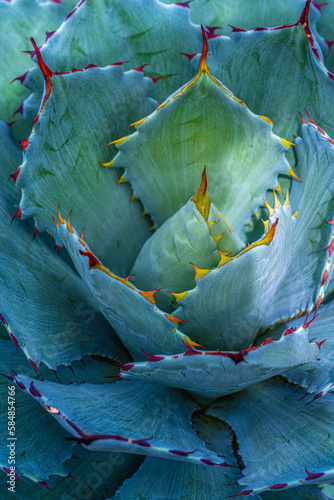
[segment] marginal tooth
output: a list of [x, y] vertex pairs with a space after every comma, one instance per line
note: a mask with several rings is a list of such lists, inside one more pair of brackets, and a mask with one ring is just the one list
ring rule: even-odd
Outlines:
[[214, 221], [207, 221], [207, 225], [210, 233], [211, 233], [213, 225], [218, 222]]
[[144, 209], [142, 213], [141, 214], [142, 217], [148, 214], [148, 212]]
[[179, 322], [185, 322], [187, 321], [179, 318], [177, 318], [166, 313], [165, 312], [164, 316], [177, 327]]
[[289, 196], [289, 188], [287, 188], [287, 192], [286, 197], [284, 204], [284, 206], [286, 206], [290, 205]]
[[297, 217], [299, 210], [298, 208], [295, 213], [294, 212], [293, 217], [297, 218]]
[[155, 301], [154, 296], [155, 293], [161, 290], [161, 288], [156, 290], [144, 292], [140, 292], [138, 293], [142, 296], [152, 304], [155, 305]]
[[284, 193], [281, 187], [279, 181], [277, 184], [276, 190], [279, 191], [282, 195], [284, 198]]
[[211, 235], [218, 247], [220, 241], [223, 236], [224, 236], [225, 232], [221, 233], [223, 234], [217, 235]]
[[129, 136], [125, 136], [121, 138], [111, 142], [106, 145], [110, 145], [114, 144], [117, 147], [123, 143]]
[[232, 258], [227, 256], [232, 252], [228, 252], [224, 253], [219, 249], [218, 250], [220, 256], [220, 260], [217, 267], [219, 268], [226, 264], [232, 260], [234, 259]]
[[134, 126], [136, 127], [134, 128], [136, 128], [142, 124], [147, 118], [148, 117], [146, 117], [142, 118], [142, 119], [135, 122], [130, 125], [129, 126], [129, 127]]
[[59, 228], [59, 225], [56, 221], [54, 217], [52, 217], [53, 221], [57, 230], [58, 226]]
[[81, 236], [79, 239], [79, 241], [86, 249], [86, 245], [85, 242], [83, 238], [85, 229], [85, 226], [82, 231]]
[[266, 232], [269, 232], [269, 220], [264, 221], [261, 217], [261, 221], [263, 222], [265, 229]]
[[113, 158], [110, 162], [104, 163], [99, 161], [100, 165], [102, 165], [104, 167], [112, 167], [114, 160]]
[[198, 346], [199, 347], [203, 347], [203, 346], [192, 341], [189, 337], [186, 336], [184, 337], [187, 344], [192, 347]]
[[281, 205], [281, 204], [278, 199], [276, 193], [275, 189], [273, 189], [274, 199], [275, 199], [275, 203], [274, 207], [276, 211]]
[[296, 144], [293, 143], [281, 137], [280, 138], [284, 146], [289, 149], [290, 147], [291, 146], [295, 146], [296, 148]]
[[123, 175], [121, 175], [121, 176], [117, 182], [116, 184], [119, 185], [117, 184], [125, 183], [126, 182]]
[[196, 282], [200, 279], [207, 275], [207, 274], [211, 272], [210, 270], [206, 269], [201, 269], [196, 266], [192, 263], [190, 263], [193, 267], [195, 271], [195, 280]]
[[259, 221], [260, 219], [260, 215], [258, 211], [256, 211], [255, 213], [254, 211], [254, 215]]
[[267, 122], [273, 126], [274, 124], [274, 122], [269, 118], [265, 116], [261, 115], [258, 116], [263, 119], [263, 120]]
[[177, 303], [178, 303], [185, 298], [185, 297], [188, 293], [188, 291], [186, 291], [184, 292], [179, 293], [167, 292], [169, 293], [175, 298]]
[[271, 217], [275, 214], [275, 210], [271, 207], [265, 199], [264, 198], [264, 203], [269, 212], [269, 216]]
[[60, 209], [60, 205], [58, 202], [58, 219], [61, 224], [65, 224], [65, 222], [61, 215]]
[[296, 175], [291, 166], [289, 166], [288, 176], [289, 175], [293, 177], [300, 182], [302, 182], [300, 178]]
[[70, 220], [72, 212], [73, 211], [71, 211], [68, 218], [66, 225], [66, 229], [73, 234], [74, 232], [74, 231], [71, 225]]

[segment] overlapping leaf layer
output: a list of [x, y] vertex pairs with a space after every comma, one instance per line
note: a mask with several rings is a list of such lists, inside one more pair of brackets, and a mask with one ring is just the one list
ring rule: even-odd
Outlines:
[[[174, 500], [241, 498], [259, 500], [326, 500], [334, 498], [333, 390], [334, 386], [334, 307], [332, 278], [334, 243], [334, 155], [332, 21], [333, 0], [327, 5], [301, 0], [223, 0], [200, 0], [176, 3], [154, 0], [0, 0], [1, 75], [0, 80], [0, 379], [1, 405], [0, 498], [40, 499], [61, 497], [65, 499]], [[11, 440], [15, 442], [15, 469], [11, 469]], [[8, 491], [10, 474], [16, 487]], [[15, 434], [9, 433], [15, 418]]]

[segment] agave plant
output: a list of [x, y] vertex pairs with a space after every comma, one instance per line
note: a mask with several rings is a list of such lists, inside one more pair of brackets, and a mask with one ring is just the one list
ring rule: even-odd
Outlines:
[[145, 500], [250, 498], [255, 500], [334, 499], [334, 300], [330, 283], [333, 269], [334, 229], [334, 82], [330, 35], [334, 6], [301, 0], [261, 1], [201, 0], [176, 4], [150, 0], [69, 0], [0, 0], [1, 81], [0, 112], [1, 123], [0, 258], [1, 433], [0, 464], [2, 469], [1, 498], [38, 499], [44, 498]]

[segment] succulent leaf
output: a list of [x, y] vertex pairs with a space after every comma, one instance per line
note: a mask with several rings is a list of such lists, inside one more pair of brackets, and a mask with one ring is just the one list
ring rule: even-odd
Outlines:
[[[16, 352], [14, 345], [10, 341], [0, 340], [1, 357], [0, 364], [0, 372], [6, 376], [0, 375], [0, 393], [2, 401], [0, 415], [1, 419], [0, 430], [2, 437], [0, 448], [0, 467], [6, 474], [10, 468], [9, 460], [11, 448], [13, 452], [11, 456], [15, 458], [15, 471], [18, 477], [24, 476], [36, 482], [48, 481], [50, 473], [65, 476], [69, 473], [63, 463], [66, 459], [71, 457], [73, 444], [63, 440], [64, 433], [55, 422], [24, 393], [17, 389], [11, 369], [16, 368], [27, 368], [28, 363], [22, 357], [18, 364]], [[8, 411], [14, 411], [17, 424], [14, 434], [15, 439], [10, 440], [9, 428], [12, 421], [8, 419], [9, 415]], [[37, 448], [35, 439], [36, 435], [37, 428], [41, 436]], [[9, 390], [12, 386], [15, 390]], [[10, 377], [9, 381], [5, 376]]]
[[[190, 6], [191, 14], [191, 18], [194, 23], [202, 23], [211, 26], [224, 25], [221, 29], [223, 30], [223, 34], [229, 36], [233, 26], [241, 29], [248, 30], [258, 27], [263, 27], [276, 26], [295, 23], [305, 6], [305, 0], [280, 0], [279, 9], [275, 0], [254, 0], [246, 2], [242, 0], [226, 0], [222, 2], [219, 0], [205, 0], [204, 2], [194, 1]], [[319, 13], [316, 8], [312, 5], [312, 19], [317, 20], [319, 17]]]
[[334, 51], [331, 49], [334, 36], [333, 30], [334, 16], [334, 4], [331, 0], [323, 4], [319, 3], [318, 5], [318, 9], [321, 10], [321, 15], [319, 20], [317, 24], [317, 27], [321, 35], [325, 38], [328, 49], [328, 52], [324, 54], [324, 58], [326, 67], [332, 72], [334, 71]]
[[11, 225], [10, 209], [6, 205], [0, 198], [0, 231], [4, 242], [0, 247], [0, 258], [2, 266], [0, 279], [1, 311], [1, 321], [17, 347], [22, 349], [25, 354], [32, 362], [36, 369], [42, 361], [53, 370], [60, 364], [68, 365], [73, 361], [89, 354], [100, 354], [113, 357], [124, 352], [115, 334], [99, 312], [95, 301], [86, 290], [85, 286], [71, 268], [60, 259], [38, 238], [34, 241], [25, 223], [16, 221]]
[[242, 390], [251, 385], [281, 373], [284, 365], [284, 371], [288, 371], [297, 365], [308, 363], [315, 360], [319, 352], [317, 344], [309, 344], [307, 330], [301, 325], [296, 331], [287, 330], [278, 341], [273, 342], [272, 339], [267, 339], [262, 345], [235, 352], [210, 351], [196, 350], [188, 346], [185, 352], [176, 356], [159, 356], [159, 362], [141, 362], [126, 364], [121, 367], [121, 375], [122, 379], [139, 380], [157, 383], [168, 386], [184, 389], [202, 397], [212, 399]]
[[321, 489], [315, 486], [301, 486], [289, 490], [285, 490], [280, 492], [276, 491], [268, 492], [263, 493], [261, 496], [263, 500], [328, 500], [328, 497], [323, 493]]
[[247, 492], [254, 494], [270, 489], [275, 491], [302, 485], [310, 485], [333, 480], [334, 475], [333, 458], [334, 435], [331, 423], [334, 409], [334, 395], [330, 394], [307, 406], [295, 392], [295, 388], [282, 387], [279, 382], [274, 380], [264, 382], [237, 395], [228, 396], [213, 403], [206, 413], [228, 423], [236, 433], [239, 445], [239, 451], [245, 466], [242, 479], [238, 480], [239, 484], [244, 485]]
[[[87, 226], [87, 233], [99, 247], [99, 255], [115, 270], [127, 275], [140, 248], [149, 235], [149, 221], [140, 216], [142, 209], [137, 202], [130, 204], [131, 190], [127, 184], [116, 185], [120, 176], [119, 172], [101, 166], [98, 161], [106, 161], [109, 154], [107, 144], [110, 134], [126, 133], [128, 125], [156, 107], [155, 101], [147, 97], [153, 84], [139, 72], [135, 71], [124, 73], [121, 66], [110, 66], [105, 68], [90, 68], [83, 71], [49, 77], [51, 88], [46, 85], [45, 101], [24, 154], [24, 158], [17, 184], [23, 191], [21, 206], [23, 217], [33, 216], [39, 231], [45, 230], [53, 233], [54, 227], [52, 217], [55, 207], [59, 202], [65, 211], [76, 210], [78, 224], [82, 227]], [[112, 264], [108, 261], [112, 254]]]
[[272, 125], [260, 117], [253, 114], [241, 100], [234, 96], [208, 72], [206, 62], [207, 42], [203, 31], [204, 46], [197, 76], [177, 91], [154, 112], [137, 128], [136, 132], [117, 145], [119, 152], [114, 159], [113, 167], [125, 167], [124, 179], [130, 182], [134, 189], [134, 193], [142, 202], [147, 212], [152, 216], [155, 226], [158, 227], [186, 203], [191, 196], [196, 192], [200, 176], [205, 164], [210, 184], [210, 191], [212, 199], [234, 229], [239, 229], [259, 206], [266, 189], [277, 185], [277, 177], [279, 173], [288, 173], [288, 165], [284, 156], [286, 149], [281, 139], [272, 133]]
[[[74, 12], [48, 40], [41, 50], [47, 65], [53, 65], [59, 71], [69, 71], [72, 67], [81, 68], [91, 64], [102, 66], [118, 61], [131, 61], [129, 68], [139, 67], [144, 64], [149, 64], [149, 74], [153, 77], [166, 76], [160, 80], [154, 93], [159, 100], [165, 99], [177, 88], [193, 76], [194, 72], [187, 60], [181, 53], [195, 53], [201, 49], [200, 28], [190, 23], [188, 10], [176, 5], [167, 6], [156, 0], [89, 0], [80, 3]], [[43, 84], [41, 77], [35, 70], [30, 71], [25, 85], [35, 92], [29, 100], [27, 111], [32, 118], [37, 112], [36, 104], [40, 103]]]
[[[143, 460], [141, 456], [120, 453], [106, 452], [92, 452], [83, 448], [82, 446], [76, 446], [73, 450], [73, 458], [66, 460], [66, 467], [69, 472], [66, 477], [51, 475], [48, 481], [43, 484], [35, 484], [30, 481], [25, 481], [23, 475], [20, 479], [23, 484], [17, 482], [15, 492], [11, 492], [11, 498], [22, 500], [44, 500], [57, 494], [58, 498], [64, 499], [82, 499], [89, 496], [99, 498], [114, 495], [115, 491], [127, 477], [129, 477], [136, 471]], [[7, 488], [7, 477], [3, 474], [0, 475], [0, 490]], [[45, 411], [40, 409], [45, 415]]]
[[19, 149], [14, 143], [11, 136], [11, 128], [6, 122], [0, 122], [0, 143], [1, 159], [0, 182], [1, 188], [3, 195], [10, 204], [18, 204], [20, 197], [20, 191], [14, 186], [7, 182], [10, 176], [19, 168], [21, 161], [21, 152]]
[[33, 65], [30, 56], [23, 51], [28, 51], [32, 48], [28, 36], [33, 36], [40, 41], [45, 35], [46, 29], [50, 31], [57, 29], [64, 17], [64, 10], [62, 5], [52, 2], [48, 2], [43, 5], [36, 0], [17, 0], [9, 2], [0, 1], [0, 46], [4, 48], [0, 61], [0, 120], [10, 122], [13, 114], [20, 106], [23, 100], [28, 94], [27, 90], [21, 85], [19, 81], [14, 82], [10, 86], [11, 81], [21, 75], [24, 80], [24, 75]]
[[228, 253], [232, 256], [241, 251], [245, 245], [239, 236], [231, 230], [224, 218], [209, 199], [207, 192], [207, 181], [204, 169], [200, 187], [196, 194], [179, 210], [162, 225], [143, 246], [131, 271], [135, 285], [143, 290], [161, 289], [155, 296], [156, 303], [164, 309], [169, 307], [172, 297], [166, 291], [173, 290], [176, 294], [176, 300], [178, 300], [179, 294], [195, 287], [194, 267], [190, 264], [194, 262], [199, 268], [209, 268], [218, 266], [220, 258], [219, 250]]
[[233, 350], [247, 348], [253, 342], [260, 327], [268, 305], [273, 298], [280, 282], [290, 263], [292, 251], [292, 238], [294, 222], [290, 205], [280, 205], [276, 210], [272, 209], [272, 214], [269, 221], [267, 234], [260, 240], [248, 247], [238, 255], [231, 259], [223, 254], [216, 270], [198, 270], [196, 288], [192, 290], [180, 301], [178, 309], [173, 314], [187, 321], [180, 326], [181, 330], [191, 335], [191, 339], [202, 345], [207, 349], [224, 349]]
[[[293, 135], [298, 133], [299, 125], [298, 111], [302, 111], [305, 106], [313, 119], [324, 127], [329, 135], [334, 136], [334, 129], [331, 117], [333, 113], [332, 107], [334, 91], [334, 85], [333, 76], [321, 62], [322, 54], [314, 37], [308, 37], [305, 30], [309, 30], [308, 24], [304, 27], [305, 17], [299, 23], [290, 26], [263, 30], [243, 31], [233, 30], [231, 38], [225, 37], [218, 37], [210, 40], [210, 54], [208, 64], [211, 72], [246, 103], [254, 113], [267, 116], [273, 120], [275, 133], [291, 140]], [[199, 56], [193, 58], [191, 63], [196, 67], [198, 60]]]
[[[34, 381], [35, 392], [31, 395], [67, 430], [74, 436], [72, 440], [82, 444], [91, 450], [121, 452], [160, 457], [175, 460], [187, 461], [200, 465], [206, 465], [205, 460], [210, 460], [217, 465], [226, 466], [226, 462], [215, 453], [209, 450], [191, 427], [190, 416], [198, 408], [190, 397], [180, 391], [151, 384], [144, 384], [136, 382], [119, 382], [115, 384], [89, 384], [64, 386], [56, 383]], [[27, 385], [32, 380], [23, 375], [17, 375], [17, 382]], [[102, 397], [105, 404], [99, 405]]]
[[[226, 497], [240, 491], [240, 487], [234, 485], [238, 477], [234, 468], [200, 467], [185, 462], [167, 461], [157, 458], [147, 457], [134, 476], [126, 480], [114, 496], [115, 500], [141, 499], [150, 500], [181, 500], [196, 499], [207, 500]], [[199, 414], [195, 414], [194, 427], [203, 441], [209, 442], [208, 447], [219, 453], [223, 450], [228, 462], [237, 465], [236, 460], [232, 453], [229, 428], [219, 420]], [[261, 500], [260, 496], [256, 495], [245, 499]]]
[[128, 278], [124, 279], [110, 272], [94, 255], [84, 241], [73, 228], [68, 229], [68, 224], [64, 219], [59, 223], [58, 232], [71, 257], [78, 272], [98, 302], [103, 313], [115, 330], [124, 344], [137, 359], [145, 359], [146, 357], [142, 350], [147, 351], [153, 354], [161, 349], [167, 353], [177, 353], [182, 347], [182, 342], [191, 342], [189, 338], [183, 334], [176, 328], [178, 320], [157, 308], [154, 297], [156, 290], [145, 292], [141, 291], [129, 282]]
[[[308, 394], [315, 392], [321, 396], [325, 394], [333, 387], [334, 381], [334, 334], [332, 325], [334, 324], [334, 301], [318, 309], [319, 317], [309, 325], [309, 336], [312, 341], [317, 343], [319, 348], [318, 359], [309, 364], [304, 367], [297, 368], [288, 373], [282, 372], [282, 375], [286, 376], [290, 381], [297, 384], [301, 387], [306, 388]], [[294, 327], [298, 326], [302, 318], [291, 322], [288, 326]]]
[[318, 306], [324, 298], [325, 292], [332, 275], [333, 270], [332, 253], [334, 249], [334, 206], [332, 201], [334, 189], [334, 147], [333, 142], [321, 128], [312, 123], [308, 124], [304, 123], [301, 128], [302, 136], [296, 140], [297, 167], [295, 173], [301, 178], [302, 183], [294, 181], [291, 191], [290, 200], [293, 212], [298, 211], [293, 240], [292, 260], [284, 278], [277, 289], [274, 300], [268, 306], [262, 326], [267, 326], [280, 320], [292, 317], [302, 311], [309, 311]]

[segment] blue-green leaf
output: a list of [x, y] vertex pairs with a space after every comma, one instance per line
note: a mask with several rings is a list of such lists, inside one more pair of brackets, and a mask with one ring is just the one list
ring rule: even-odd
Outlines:
[[234, 258], [222, 255], [221, 260], [216, 269], [212, 270], [196, 270], [197, 285], [195, 289], [189, 291], [185, 297], [180, 300], [178, 309], [173, 314], [187, 321], [180, 326], [181, 330], [190, 334], [192, 339], [208, 349], [224, 349], [233, 350], [247, 348], [253, 342], [260, 327], [267, 308], [270, 303], [275, 297], [275, 292], [290, 263], [292, 250], [292, 239], [294, 219], [291, 215], [291, 205], [280, 205], [272, 214], [269, 220], [267, 234], [260, 240], [254, 243]]
[[9, 178], [18, 168], [21, 162], [22, 154], [19, 148], [15, 146], [11, 136], [11, 128], [6, 122], [0, 122], [0, 144], [1, 158], [0, 181], [0, 188], [7, 201], [12, 204], [18, 204], [20, 197], [20, 190], [13, 186], [7, 182]]
[[[158, 82], [154, 93], [160, 101], [166, 98], [184, 82], [190, 79], [194, 73], [185, 56], [179, 53], [195, 53], [201, 49], [200, 29], [191, 23], [189, 10], [176, 5], [167, 6], [156, 0], [103, 0], [92, 0], [80, 2], [76, 10], [48, 40], [41, 50], [46, 63], [58, 71], [69, 71], [72, 67], [82, 68], [90, 64], [104, 66], [119, 61], [130, 61], [126, 69], [149, 64], [148, 74], [153, 77], [166, 76]], [[24, 106], [24, 115], [33, 118], [37, 112], [42, 93], [43, 82], [41, 77], [34, 68], [29, 73], [24, 83], [30, 89], [34, 91]]]
[[[36, 482], [47, 482], [51, 474], [66, 476], [68, 472], [63, 462], [72, 456], [72, 444], [63, 440], [64, 433], [59, 427], [31, 398], [16, 387], [14, 379], [10, 370], [20, 368], [29, 370], [29, 365], [23, 357], [18, 357], [13, 344], [8, 341], [0, 340], [0, 373], [12, 378], [0, 377], [0, 393], [2, 402], [0, 408], [0, 429], [2, 438], [0, 446], [0, 466], [6, 474], [11, 466], [15, 467], [14, 471], [18, 477], [24, 476]], [[32, 381], [32, 390], [34, 385]]]
[[85, 355], [100, 354], [111, 357], [117, 356], [124, 351], [114, 332], [99, 312], [96, 301], [91, 297], [84, 284], [71, 268], [66, 264], [37, 237], [34, 242], [26, 224], [16, 220], [11, 226], [11, 219], [13, 214], [4, 201], [0, 199], [0, 232], [1, 236], [0, 255], [1, 266], [0, 285], [0, 318], [17, 347], [20, 347], [36, 369], [42, 361], [53, 370], [60, 364], [69, 365], [73, 360], [80, 359]]
[[[317, 342], [319, 347], [318, 358], [308, 365], [294, 369], [288, 373], [282, 372], [283, 375], [287, 377], [289, 381], [298, 384], [306, 389], [308, 393], [317, 393], [316, 397], [320, 397], [328, 392], [333, 386], [334, 382], [334, 334], [333, 330], [334, 318], [334, 303], [333, 301], [328, 304], [320, 307], [318, 311], [319, 315], [309, 326], [309, 337], [313, 342]], [[291, 327], [297, 327], [301, 320], [295, 320], [290, 323]]]
[[[238, 477], [235, 469], [212, 467], [199, 467], [185, 462], [165, 461], [156, 458], [148, 457], [133, 477], [127, 479], [115, 495], [116, 500], [184, 500], [195, 499], [208, 500], [224, 498], [242, 490], [237, 486], [233, 485]], [[216, 419], [200, 415], [195, 415], [194, 428], [202, 439], [209, 443], [208, 447], [219, 453], [223, 451], [229, 463], [237, 464], [230, 445], [230, 431], [226, 425]], [[260, 500], [260, 496], [256, 495], [245, 499]]]
[[[131, 477], [144, 459], [140, 456], [121, 453], [105, 452], [92, 452], [83, 448], [82, 446], [76, 446], [73, 450], [73, 458], [66, 460], [65, 464], [69, 474], [65, 477], [51, 475], [47, 483], [48, 492], [43, 485], [35, 484], [23, 477], [20, 478], [23, 484], [16, 482], [15, 489], [15, 493], [11, 492], [8, 498], [20, 500], [35, 500], [56, 499], [67, 500], [104, 498], [114, 496], [116, 489], [123, 483], [124, 479]], [[0, 490], [1, 498], [5, 499], [8, 489], [7, 478], [4, 474], [0, 474]]]
[[207, 352], [194, 349], [188, 346], [185, 352], [176, 356], [157, 356], [157, 360], [151, 361], [126, 364], [121, 367], [121, 375], [122, 379], [140, 380], [183, 389], [205, 398], [215, 398], [239, 391], [253, 384], [279, 374], [301, 364], [305, 364], [315, 360], [319, 352], [316, 344], [309, 344], [307, 330], [302, 326], [297, 330], [287, 330], [280, 340], [274, 342], [270, 338], [259, 346], [236, 352], [223, 352], [219, 351]]
[[145, 243], [131, 271], [135, 285], [143, 290], [161, 289], [155, 296], [156, 303], [164, 309], [170, 305], [172, 297], [166, 292], [170, 290], [179, 294], [196, 286], [192, 263], [201, 268], [216, 267], [220, 259], [219, 251], [227, 252], [233, 256], [246, 246], [243, 242], [230, 228], [224, 218], [211, 202], [208, 196], [206, 175], [204, 170], [201, 184], [197, 193], [177, 212], [166, 221]]
[[293, 238], [292, 260], [283, 280], [280, 284], [275, 295], [275, 300], [269, 304], [263, 321], [263, 326], [267, 326], [280, 320], [289, 318], [303, 311], [309, 311], [318, 306], [324, 298], [326, 288], [331, 278], [333, 270], [332, 254], [334, 250], [334, 209], [332, 200], [334, 191], [334, 149], [333, 142], [322, 129], [311, 123], [301, 125], [302, 137], [296, 139], [296, 147], [297, 164], [296, 173], [303, 183], [293, 181], [290, 198], [292, 211], [298, 213]]
[[147, 292], [140, 291], [126, 279], [121, 278], [113, 273], [100, 262], [90, 250], [85, 242], [72, 227], [69, 223], [60, 217], [58, 232], [71, 257], [78, 272], [98, 302], [101, 310], [131, 353], [137, 359], [145, 359], [145, 355], [142, 350], [148, 351], [153, 354], [162, 351], [169, 354], [179, 352], [182, 347], [182, 342], [191, 342], [188, 337], [182, 334], [176, 327], [179, 320], [162, 311], [156, 306], [154, 296], [155, 290]]
[[64, 10], [62, 5], [52, 2], [48, 2], [43, 5], [36, 0], [18, 0], [10, 2], [0, 1], [0, 45], [3, 50], [0, 61], [0, 120], [10, 122], [14, 111], [21, 105], [22, 101], [28, 94], [27, 90], [17, 81], [10, 84], [12, 80], [27, 72], [34, 65], [29, 55], [23, 52], [31, 49], [30, 36], [37, 37], [39, 40], [44, 39], [46, 31], [51, 31], [57, 28], [62, 21], [64, 16]]
[[158, 227], [186, 203], [198, 188], [198, 180], [206, 164], [210, 186], [210, 197], [220, 211], [235, 230], [240, 229], [262, 202], [266, 189], [277, 185], [277, 177], [279, 173], [288, 173], [289, 167], [284, 155], [286, 148], [281, 139], [272, 133], [272, 125], [262, 118], [253, 114], [241, 100], [236, 97], [214, 77], [209, 73], [206, 64], [207, 43], [203, 32], [204, 46], [199, 71], [196, 77], [177, 91], [143, 122], [137, 128], [136, 132], [124, 140], [115, 142], [119, 150], [113, 162], [114, 167], [125, 167], [124, 179], [130, 182], [133, 187], [134, 193], [142, 202], [147, 212], [152, 216], [155, 226]]
[[267, 381], [240, 393], [217, 401], [206, 411], [209, 415], [220, 418], [229, 424], [235, 432], [239, 446], [238, 452], [241, 456], [245, 466], [243, 470], [244, 477], [238, 481], [248, 493], [259, 493], [265, 490], [281, 490], [302, 485], [310, 485], [334, 479], [334, 433], [333, 429], [334, 395], [328, 394], [310, 405], [305, 405], [304, 401], [299, 401], [300, 397], [294, 387], [288, 388], [275, 381]]
[[[206, 464], [206, 460], [222, 466], [226, 465], [224, 460], [206, 448], [203, 441], [197, 437], [191, 426], [190, 417], [197, 407], [193, 400], [185, 393], [156, 385], [125, 381], [114, 384], [89, 384], [64, 386], [56, 383], [33, 381], [34, 389], [32, 396], [67, 430], [74, 436], [72, 440], [79, 442], [91, 450], [104, 451], [115, 451], [160, 457], [176, 460], [183, 460], [202, 465]], [[16, 380], [26, 386], [32, 382], [28, 377], [19, 375]]]
[[37, 230], [53, 232], [52, 216], [58, 203], [67, 211], [75, 210], [80, 229], [87, 226], [87, 233], [98, 247], [99, 256], [122, 275], [127, 275], [142, 245], [149, 235], [149, 221], [141, 217], [142, 207], [137, 201], [130, 203], [132, 189], [126, 184], [116, 185], [121, 173], [101, 166], [99, 162], [107, 161], [109, 154], [107, 144], [110, 135], [127, 133], [129, 124], [156, 108], [156, 102], [147, 96], [154, 84], [139, 71], [123, 72], [122, 66], [109, 66], [105, 68], [94, 68], [62, 75], [48, 75], [44, 63], [39, 62], [46, 73], [46, 101], [41, 110], [24, 154], [24, 160], [17, 182], [23, 191], [21, 206], [23, 218], [34, 216]]
[[[248, 104], [253, 113], [267, 116], [273, 120], [275, 133], [291, 140], [298, 132], [300, 121], [297, 113], [306, 107], [312, 118], [324, 128], [330, 136], [334, 136], [334, 130], [332, 117], [334, 112], [334, 77], [323, 64], [321, 51], [313, 36], [307, 37], [310, 33], [304, 11], [301, 21], [296, 24], [278, 29], [267, 29], [263, 31], [232, 31], [232, 37], [218, 37], [210, 40], [210, 55], [208, 59], [208, 65], [213, 74], [222, 81], [236, 95]], [[193, 58], [192, 63], [195, 69], [198, 63], [198, 58]]]

